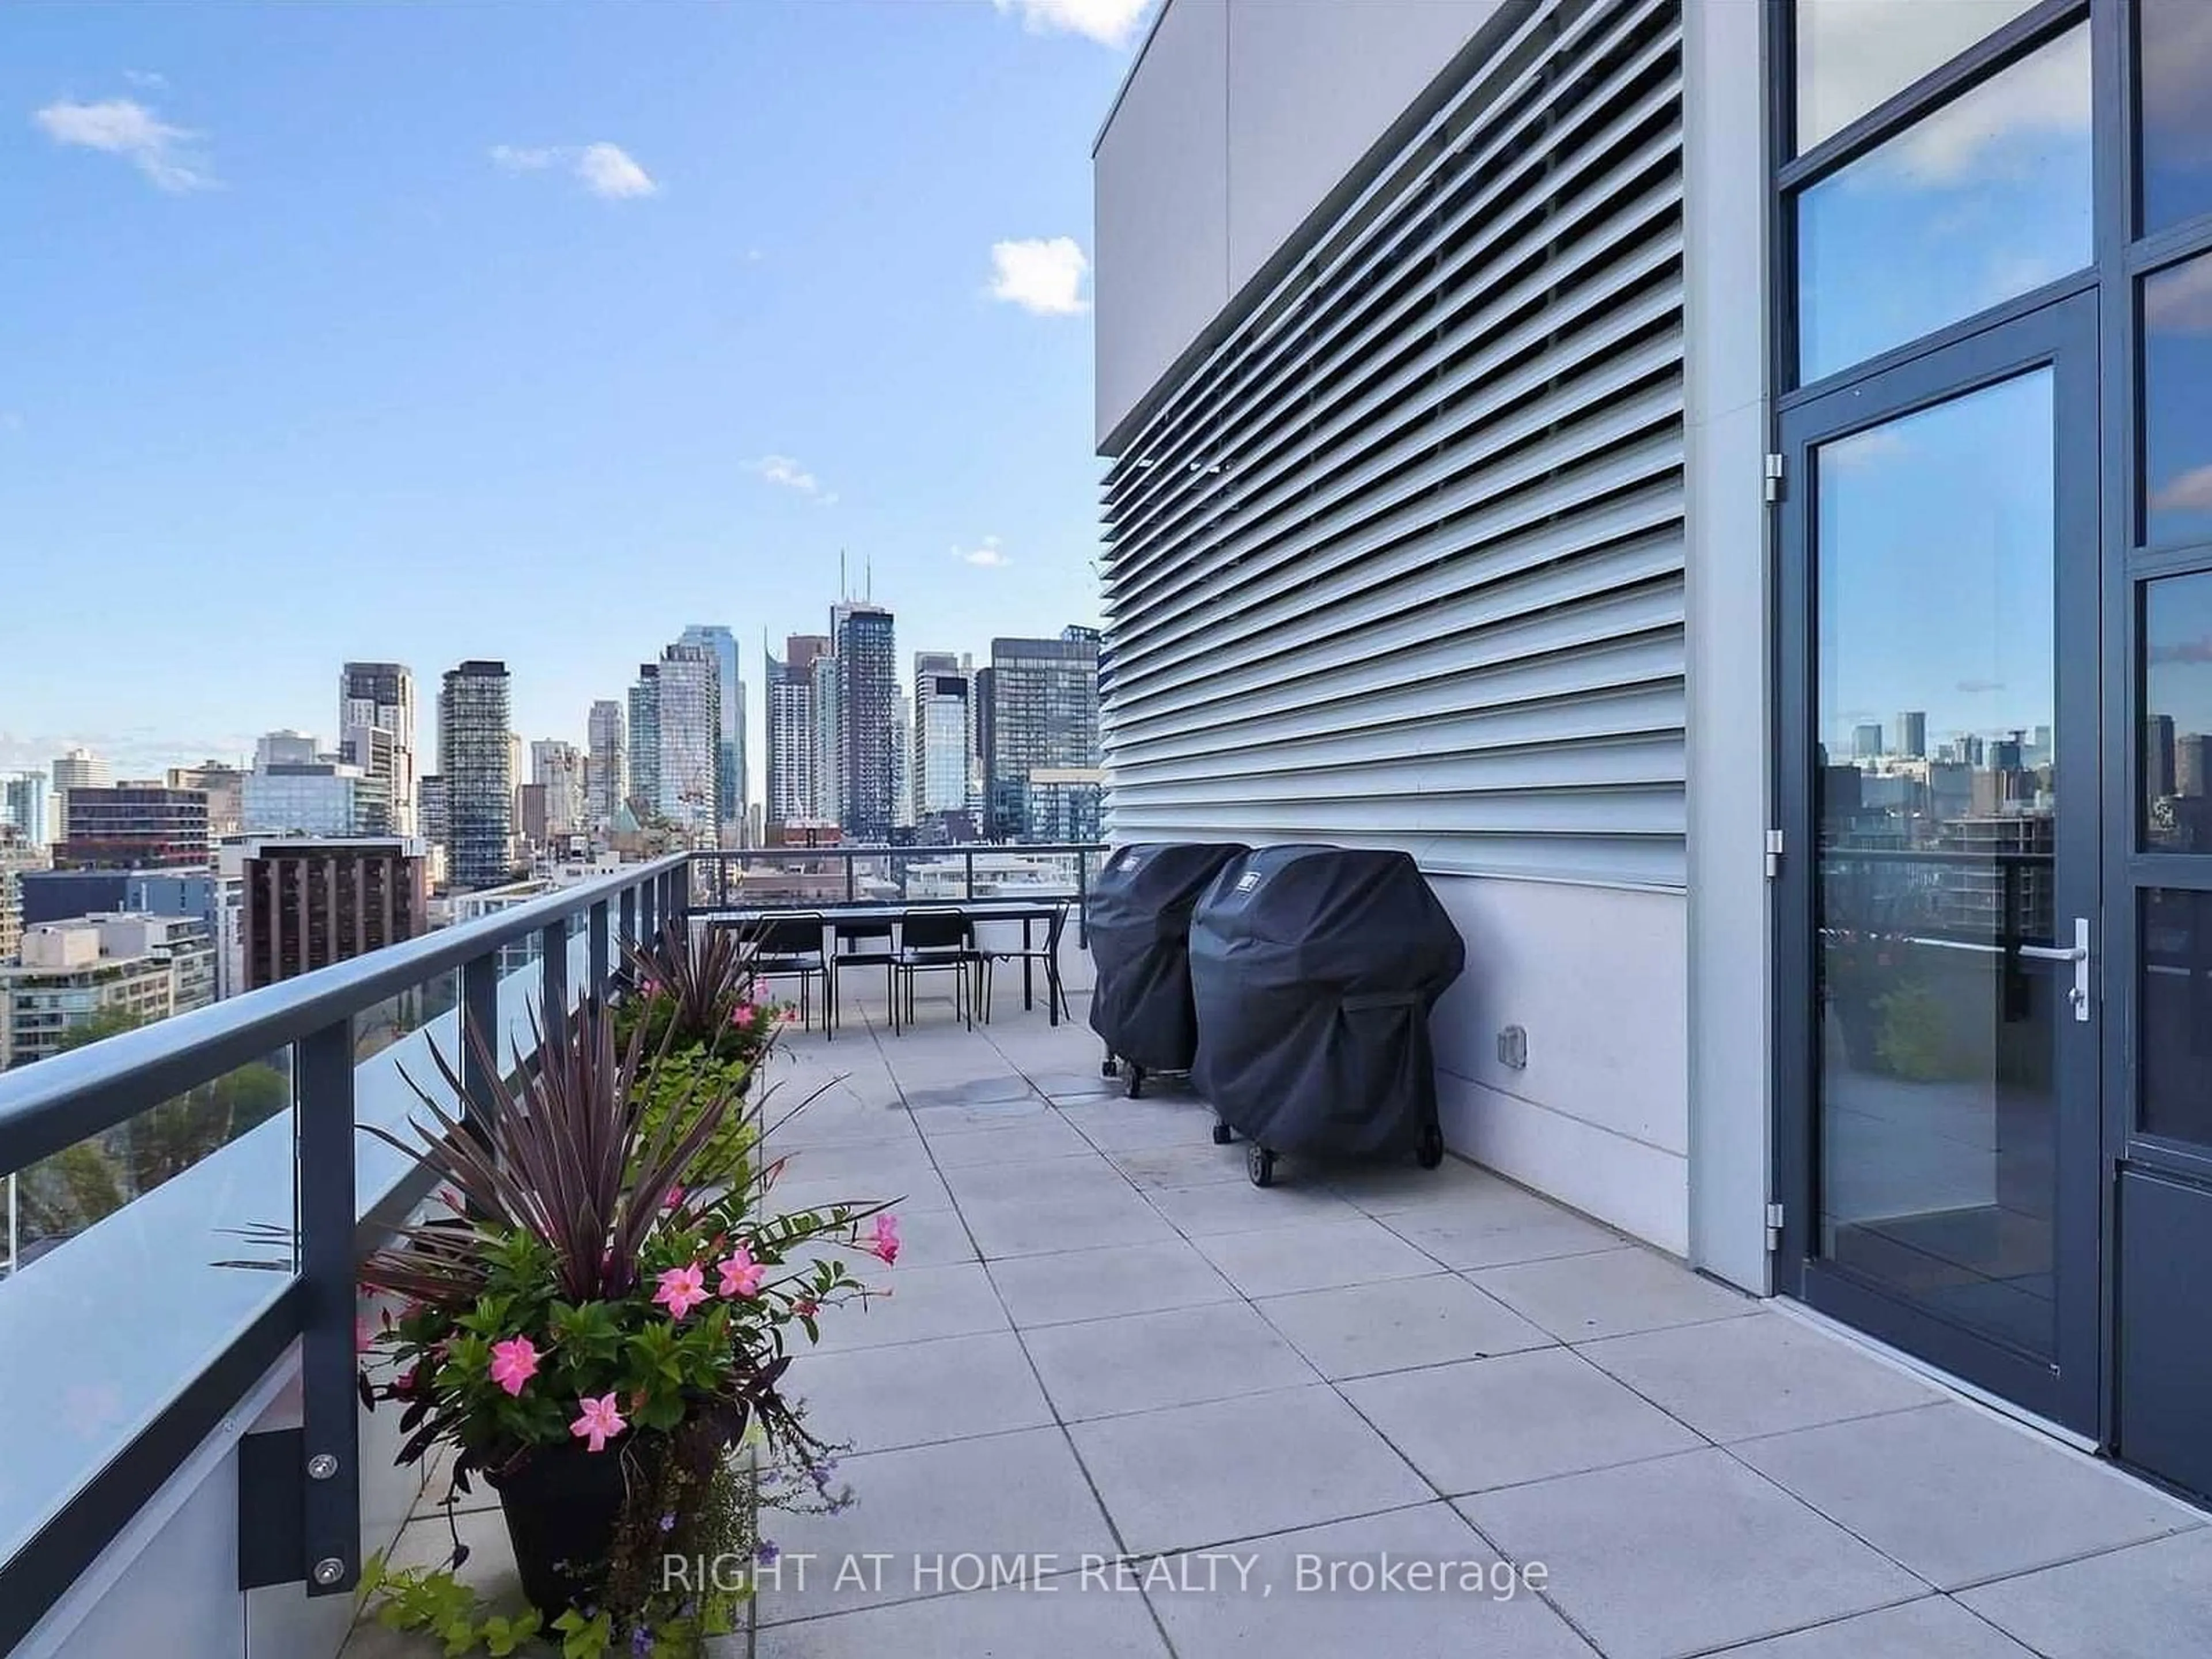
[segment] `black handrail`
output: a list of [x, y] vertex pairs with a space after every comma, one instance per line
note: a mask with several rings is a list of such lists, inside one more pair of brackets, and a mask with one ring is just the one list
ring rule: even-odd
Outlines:
[[592, 906], [686, 867], [691, 855], [680, 854], [535, 898], [495, 915], [436, 932], [343, 963], [0, 1073], [0, 1174], [17, 1170], [191, 1090], [397, 995], [569, 919]]

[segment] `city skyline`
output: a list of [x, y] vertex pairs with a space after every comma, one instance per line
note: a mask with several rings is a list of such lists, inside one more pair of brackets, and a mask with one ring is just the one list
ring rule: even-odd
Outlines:
[[[273, 732], [303, 732], [336, 750], [339, 735], [330, 721], [287, 707], [287, 718], [263, 719], [234, 736], [233, 749], [214, 751], [155, 738], [109, 746], [68, 734], [49, 745], [43, 738], [18, 737], [0, 727], [0, 775], [33, 772], [51, 775], [54, 762], [82, 748], [104, 764], [109, 777], [155, 780], [172, 769], [189, 769], [208, 761], [250, 769], [259, 744]], [[749, 648], [744, 634], [732, 629], [738, 641], [737, 659], [747, 720], [744, 764], [749, 787], [747, 805], [766, 805], [768, 689], [757, 643]], [[637, 675], [637, 665], [687, 633], [726, 624], [671, 623], [657, 643], [630, 655], [630, 669], [579, 703], [574, 720], [541, 730], [525, 724], [519, 712], [514, 730], [528, 744], [561, 740], [589, 752], [591, 712], [603, 702], [622, 705]], [[915, 659], [966, 657], [988, 665], [991, 637], [981, 641], [981, 647], [926, 644], [908, 649], [904, 609], [880, 601], [873, 608], [890, 611], [899, 618], [894, 684], [910, 692]], [[397, 653], [387, 665], [412, 673], [415, 686], [436, 685], [441, 675], [463, 660], [487, 658], [507, 663], [516, 710], [544, 701], [532, 696], [513, 659], [486, 649], [449, 662], [425, 663]], [[415, 772], [421, 776], [436, 772], [435, 689], [427, 697], [416, 694]], [[1073, 617], [1045, 618], [995, 637], [1051, 638], [1068, 626], [1089, 626]], [[786, 635], [769, 641], [771, 655], [782, 649]], [[346, 656], [332, 665], [330, 672], [361, 659]]]
[[[135, 774], [246, 752], [270, 725], [329, 732], [334, 666], [362, 655], [410, 662], [421, 684], [472, 656], [509, 664], [521, 731], [581, 741], [587, 708], [626, 684], [641, 651], [702, 614], [727, 624], [747, 658], [761, 639], [816, 627], [842, 549], [867, 560], [917, 643], [974, 651], [993, 635], [1094, 617], [1088, 142], [1136, 41], [1040, 27], [980, 0], [970, 5], [556, 10], [62, 9], [9, 32], [0, 62], [0, 143], [17, 244], [37, 251], [0, 274], [0, 542], [15, 550], [0, 670], [0, 770], [37, 765], [81, 743]], [[251, 640], [252, 672], [174, 675], [155, 708], [142, 678], [77, 675], [70, 628], [85, 571], [101, 572], [103, 642], [124, 661], [173, 660], [183, 641]], [[71, 143], [67, 114], [126, 101], [197, 163]], [[639, 170], [629, 194], [606, 192], [551, 161], [562, 144], [616, 144]], [[295, 585], [245, 579], [270, 569], [374, 573], [333, 605], [301, 605]], [[366, 77], [396, 90], [377, 127], [337, 119]], [[445, 99], [416, 71], [426, 63], [477, 64], [467, 98]], [[748, 683], [749, 744], [759, 743], [761, 686]]]

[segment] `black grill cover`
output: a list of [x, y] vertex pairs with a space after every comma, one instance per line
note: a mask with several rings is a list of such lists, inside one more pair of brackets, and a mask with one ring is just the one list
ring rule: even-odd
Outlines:
[[1190, 940], [1190, 968], [1200, 1036], [1192, 1079], [1225, 1123], [1272, 1150], [1359, 1155], [1410, 1152], [1437, 1111], [1428, 1012], [1464, 967], [1463, 941], [1412, 858], [1402, 853], [1294, 844], [1259, 849], [1224, 869], [1198, 905]]
[[1196, 1039], [1186, 945], [1194, 903], [1224, 866], [1249, 850], [1241, 843], [1137, 843], [1120, 847], [1104, 863], [1086, 899], [1088, 938], [1097, 974], [1089, 1019], [1110, 1051], [1148, 1070], [1182, 1071], [1191, 1066]]

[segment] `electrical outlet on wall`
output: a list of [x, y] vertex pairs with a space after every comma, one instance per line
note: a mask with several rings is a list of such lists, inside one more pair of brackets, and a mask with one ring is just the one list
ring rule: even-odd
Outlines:
[[1498, 1035], [1497, 1046], [1498, 1057], [1500, 1064], [1513, 1069], [1524, 1069], [1528, 1062], [1528, 1041], [1525, 1028], [1516, 1024], [1501, 1029]]

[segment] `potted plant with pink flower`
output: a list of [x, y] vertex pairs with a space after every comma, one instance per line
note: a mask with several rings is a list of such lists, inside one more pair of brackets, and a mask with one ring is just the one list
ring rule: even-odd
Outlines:
[[[611, 1011], [617, 1047], [641, 1035], [655, 1063], [645, 1091], [645, 1125], [648, 1133], [677, 1115], [680, 1103], [726, 1092], [744, 1096], [766, 1063], [784, 1024], [780, 1006], [769, 1000], [750, 969], [750, 942], [743, 929], [698, 928], [672, 920], [646, 947], [624, 945], [624, 976], [629, 991]], [[743, 1114], [731, 1114], [696, 1155], [701, 1180], [737, 1185], [745, 1179], [751, 1142]]]
[[[743, 1440], [778, 1467], [810, 1473], [825, 1498], [831, 1452], [786, 1393], [788, 1368], [833, 1307], [866, 1294], [840, 1253], [896, 1259], [896, 1224], [881, 1205], [854, 1204], [778, 1215], [763, 1207], [758, 1182], [702, 1186], [690, 1179], [703, 1149], [734, 1120], [751, 1127], [771, 1091], [746, 1101], [716, 1073], [696, 1073], [656, 1127], [643, 1121], [663, 1063], [639, 1025], [618, 1050], [611, 1019], [590, 1010], [546, 1037], [517, 1081], [495, 1085], [481, 1121], [466, 1127], [427, 1090], [418, 1155], [448, 1184], [451, 1213], [413, 1228], [365, 1264], [363, 1285], [397, 1304], [369, 1340], [378, 1381], [363, 1373], [364, 1398], [400, 1407], [404, 1463], [447, 1445], [457, 1489], [481, 1477], [500, 1494], [526, 1595], [570, 1653], [694, 1651], [734, 1613], [733, 1596], [663, 1579], [665, 1559], [720, 1557], [749, 1547], [750, 1492], [731, 1452]], [[439, 1054], [448, 1101], [460, 1099], [460, 1079]]]

